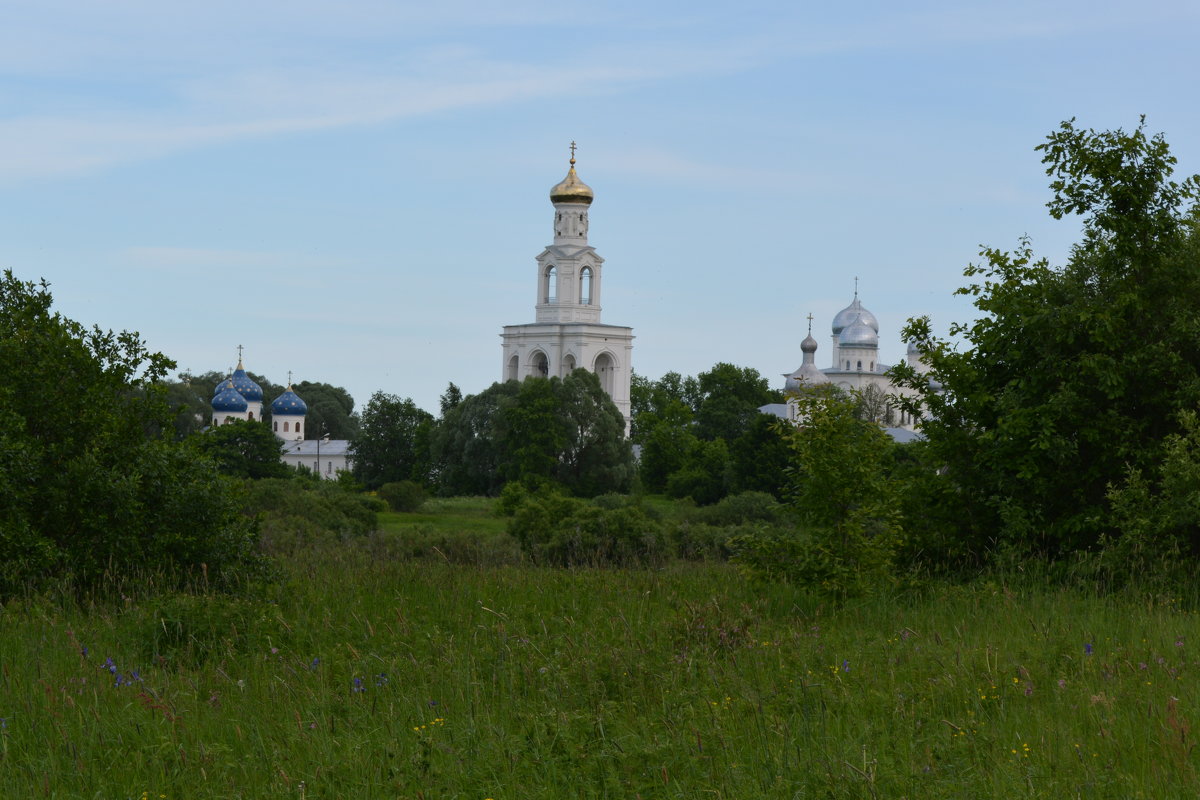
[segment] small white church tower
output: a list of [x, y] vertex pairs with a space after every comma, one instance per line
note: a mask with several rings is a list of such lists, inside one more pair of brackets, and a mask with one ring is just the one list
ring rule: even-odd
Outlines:
[[588, 212], [595, 195], [576, 175], [574, 154], [576, 147], [572, 141], [570, 167], [566, 177], [549, 192], [554, 209], [553, 242], [538, 256], [534, 324], [504, 326], [503, 335], [503, 380], [519, 380], [528, 377], [562, 377], [579, 367], [594, 372], [626, 420], [627, 430], [630, 419], [631, 358], [633, 342], [632, 328], [601, 324], [602, 279], [603, 260], [588, 243]]

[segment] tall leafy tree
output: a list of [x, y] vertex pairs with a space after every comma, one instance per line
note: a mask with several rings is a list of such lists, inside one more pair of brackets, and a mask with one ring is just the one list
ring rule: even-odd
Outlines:
[[448, 404], [435, 430], [431, 445], [433, 467], [438, 493], [449, 496], [498, 494], [504, 483], [502, 465], [507, 456], [507, 446], [495, 429], [499, 409], [508, 403], [520, 392], [521, 384], [515, 381], [494, 384], [483, 392], [465, 397], [453, 405]]
[[430, 440], [434, 419], [432, 415], [416, 406], [411, 399], [377, 391], [371, 398], [364, 410], [358, 432], [351, 441], [352, 471], [355, 478], [368, 488], [376, 488], [386, 483], [407, 480], [422, 484], [428, 483], [430, 478]]
[[918, 392], [906, 408], [924, 415], [923, 431], [976, 551], [986, 551], [994, 540], [1055, 555], [1096, 545], [1102, 535], [1117, 535], [1107, 496], [1110, 486], [1122, 484], [1128, 471], [1152, 470], [1162, 462], [1167, 439], [1184, 434], [1180, 413], [1200, 406], [1200, 249], [1197, 228], [1200, 179], [1171, 180], [1176, 161], [1162, 135], [1148, 136], [1142, 124], [1132, 132], [1085, 130], [1065, 121], [1040, 147], [1054, 193], [1048, 205], [1052, 217], [1082, 216], [1083, 236], [1061, 269], [1035, 257], [1027, 240], [1012, 252], [984, 248], [983, 263], [966, 268], [970, 283], [958, 293], [972, 297], [980, 319], [950, 329], [961, 345], [933, 336], [927, 318], [910, 321], [904, 335], [920, 347], [932, 369], [922, 376], [902, 365], [896, 369], [896, 380]]
[[720, 438], [730, 442], [745, 433], [759, 413], [760, 406], [783, 401], [781, 394], [769, 388], [768, 381], [753, 368], [741, 367], [726, 363], [718, 363], [711, 369], [698, 375], [699, 397], [695, 412], [697, 436], [709, 440]]
[[[344, 388], [321, 382], [303, 381], [293, 386], [295, 392], [304, 400], [308, 410], [306, 417], [305, 432], [306, 438], [313, 439], [328, 436], [333, 439], [353, 440], [358, 430], [359, 420], [354, 414], [354, 400]], [[269, 404], [278, 394], [268, 395], [267, 406], [264, 411], [269, 411]]]
[[265, 421], [238, 421], [214, 427], [188, 440], [196, 450], [215, 461], [223, 474], [235, 477], [256, 479], [274, 477], [287, 477], [289, 473], [288, 467], [281, 461], [282, 443]]
[[219, 579], [256, 563], [254, 529], [238, 510], [234, 484], [214, 471], [211, 462], [174, 441], [173, 414], [161, 382], [174, 363], [162, 354], [149, 351], [137, 333], [89, 329], [54, 312], [48, 285], [19, 281], [7, 270], [0, 279], [0, 370], [12, 378], [0, 386], [0, 542], [0, 595], [42, 577], [70, 575], [84, 584], [98, 581], [106, 571], [150, 567], [182, 572], [206, 564], [210, 578]]
[[434, 437], [432, 449], [439, 490], [444, 494], [497, 494], [506, 482], [518, 480], [528, 483], [555, 482], [575, 494], [586, 496], [628, 489], [634, 472], [631, 447], [625, 438], [623, 417], [590, 371], [576, 370], [564, 378], [536, 378], [498, 383], [447, 408]]

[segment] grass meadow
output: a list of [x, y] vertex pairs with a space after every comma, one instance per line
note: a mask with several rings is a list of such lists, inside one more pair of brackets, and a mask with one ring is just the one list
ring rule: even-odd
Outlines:
[[266, 599], [156, 592], [153, 577], [131, 578], [83, 601], [44, 595], [8, 603], [0, 620], [0, 798], [192, 799], [197, 798], [461, 798], [466, 800], [556, 798], [1191, 798], [1200, 796], [1193, 725], [1200, 721], [1200, 634], [1193, 586], [1176, 596], [1102, 596], [1020, 580], [937, 586], [833, 607], [794, 587], [749, 585], [729, 564], [676, 562], [660, 570], [558, 570], [525, 564], [484, 501], [436, 502], [426, 515], [383, 515], [380, 533], [346, 543], [293, 547]]

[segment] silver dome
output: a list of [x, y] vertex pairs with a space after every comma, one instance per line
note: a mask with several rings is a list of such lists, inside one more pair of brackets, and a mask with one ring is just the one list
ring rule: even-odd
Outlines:
[[799, 391], [802, 386], [812, 386], [830, 382], [829, 378], [815, 365], [815, 355], [818, 345], [817, 341], [809, 334], [801, 344], [803, 354], [803, 363], [797, 370], [785, 376], [784, 392], [791, 392]]
[[878, 332], [859, 314], [850, 325], [842, 329], [838, 339], [839, 347], [863, 347], [878, 348]]
[[835, 316], [832, 326], [832, 334], [838, 335], [859, 317], [878, 334], [879, 324], [875, 316], [863, 307], [856, 293], [852, 303]]

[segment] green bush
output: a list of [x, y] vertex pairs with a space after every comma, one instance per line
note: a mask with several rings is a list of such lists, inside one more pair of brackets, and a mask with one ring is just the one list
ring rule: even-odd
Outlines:
[[19, 281], [8, 271], [0, 275], [0, 373], [18, 377], [0, 388], [0, 599], [63, 577], [80, 590], [96, 588], [112, 574], [159, 570], [182, 583], [206, 568], [211, 583], [235, 583], [262, 570], [253, 522], [238, 514], [237, 482], [218, 474], [212, 461], [174, 441], [174, 416], [162, 382], [174, 363], [162, 354], [150, 352], [136, 333], [89, 329], [52, 311], [53, 301], [47, 285]]
[[293, 479], [263, 479], [246, 483], [245, 514], [258, 517], [263, 545], [271, 553], [282, 554], [308, 543], [324, 540], [336, 541], [366, 535], [377, 528], [377, 512], [386, 509], [386, 504], [379, 499], [347, 491], [334, 482]]
[[759, 491], [748, 491], [740, 494], [727, 496], [714, 505], [702, 508], [696, 514], [696, 519], [701, 522], [716, 526], [740, 525], [749, 522], [773, 522], [777, 520], [782, 506], [771, 494]]
[[747, 577], [762, 581], [780, 581], [810, 588], [832, 599], [865, 596], [899, 584], [894, 569], [894, 539], [884, 531], [872, 531], [860, 536], [838, 536], [832, 529], [812, 528], [793, 530], [766, 527], [736, 534], [728, 542], [733, 560]]
[[394, 511], [401, 512], [414, 512], [420, 509], [427, 499], [427, 495], [424, 489], [418, 484], [409, 480], [384, 483], [377, 491], [377, 495]]
[[659, 563], [665, 559], [667, 551], [661, 525], [637, 505], [606, 510], [586, 501], [570, 498], [544, 490], [528, 497], [515, 511], [508, 527], [510, 533], [520, 544], [524, 552], [537, 562], [560, 566], [641, 565]]

